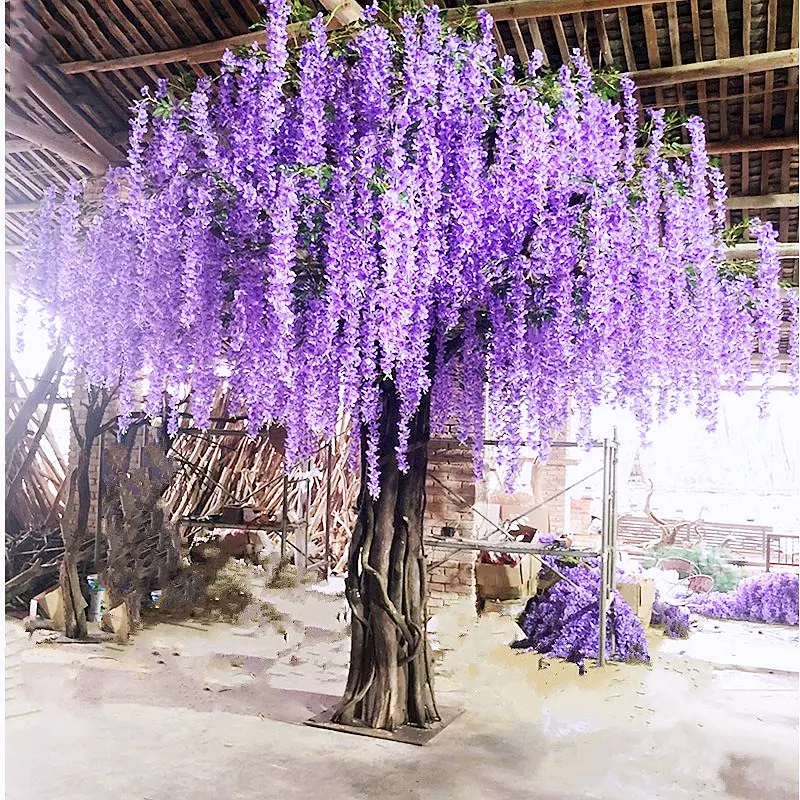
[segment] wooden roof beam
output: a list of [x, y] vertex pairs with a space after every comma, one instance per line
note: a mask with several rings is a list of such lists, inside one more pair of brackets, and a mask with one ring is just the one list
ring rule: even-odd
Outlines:
[[782, 208], [797, 208], [800, 203], [800, 194], [788, 192], [790, 193], [779, 193], [756, 196], [735, 196], [729, 198], [726, 205], [729, 210], [761, 209]]
[[[733, 260], [743, 260], [758, 259], [759, 255], [758, 245], [755, 243], [742, 243], [729, 248], [726, 254], [728, 259]], [[779, 257], [787, 259], [800, 257], [800, 246], [796, 243], [777, 243]]]
[[34, 213], [40, 208], [40, 201], [29, 201], [31, 202], [10, 203], [6, 203], [5, 208], [6, 214], [21, 214]]
[[666, 86], [674, 84], [713, 79], [718, 79], [798, 66], [799, 48], [791, 49], [727, 58], [710, 61], [632, 72], [631, 76], [640, 89]]
[[[162, 65], [184, 61], [194, 65], [218, 61], [226, 50], [246, 46], [264, 41], [264, 31], [255, 31], [207, 43], [163, 51], [96, 61], [85, 60], [61, 63], [59, 67], [64, 74], [79, 74], [93, 72], [106, 72]], [[487, 10], [496, 21], [527, 20], [557, 15], [651, 5], [659, 0], [505, 0], [501, 2], [469, 7], [474, 11]], [[360, 6], [353, 0], [348, 0], [343, 4], [337, 4], [335, 0], [325, 0], [324, 5], [337, 9], [333, 27], [353, 21], [360, 16]], [[287, 29], [290, 37], [303, 35], [307, 28], [306, 23], [292, 23]], [[461, 8], [449, 10], [446, 15], [448, 19], [455, 20], [460, 19], [464, 12]], [[667, 3], [674, 3], [678, 0], [660, 0]]]
[[706, 151], [711, 155], [772, 151], [798, 150], [798, 136], [788, 136], [786, 137], [774, 137], [770, 138], [733, 140], [725, 142], [708, 142]]
[[[666, 4], [677, 2], [677, 0], [505, 0], [498, 2], [468, 7], [472, 10], [487, 10], [496, 21], [523, 20], [577, 13], [586, 13], [628, 7], [652, 6], [657, 3]], [[460, 19], [463, 15], [463, 8], [449, 9], [446, 15], [448, 19]]]
[[105, 157], [96, 153], [80, 144], [75, 142], [69, 137], [55, 132], [43, 126], [25, 119], [7, 109], [5, 117], [7, 132], [19, 137], [36, 146], [54, 153], [67, 160], [86, 168], [94, 175], [99, 176], [105, 172], [109, 163]]
[[125, 161], [125, 155], [109, 142], [56, 91], [38, 74], [33, 73], [28, 77], [27, 84], [28, 91], [40, 100], [58, 120], [76, 134], [86, 145], [104, 158], [107, 163], [116, 163]]
[[[63, 63], [58, 66], [64, 74], [79, 74], [93, 72], [107, 72], [161, 65], [185, 61], [191, 64], [202, 64], [220, 60], [225, 51], [264, 42], [265, 36], [264, 31], [256, 31], [211, 42], [164, 51], [116, 58], [100, 62], [95, 62], [87, 60]], [[302, 23], [288, 26], [289, 36], [296, 35], [304, 28]]]
[[41, 147], [24, 139], [7, 139], [5, 142], [5, 153], [8, 154], [27, 153], [42, 149]]

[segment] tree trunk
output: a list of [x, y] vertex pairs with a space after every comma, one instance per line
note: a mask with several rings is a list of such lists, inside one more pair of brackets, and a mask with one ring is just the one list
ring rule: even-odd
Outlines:
[[79, 426], [72, 405], [70, 411], [72, 430], [78, 444], [77, 464], [68, 477], [69, 488], [61, 523], [61, 530], [65, 551], [60, 569], [59, 580], [64, 606], [67, 637], [80, 639], [88, 636], [87, 620], [85, 612], [86, 602], [81, 589], [79, 574], [79, 564], [88, 535], [88, 527], [91, 508], [91, 485], [90, 472], [92, 451], [95, 442], [104, 430], [103, 422], [106, 410], [113, 395], [106, 390], [89, 386], [87, 394], [85, 425]]
[[60, 585], [63, 600], [65, 616], [65, 635], [71, 639], [84, 639], [88, 637], [88, 628], [85, 607], [86, 603], [81, 590], [76, 558], [66, 549], [60, 568]]
[[379, 436], [381, 495], [376, 501], [367, 492], [365, 469], [365, 441], [362, 435], [362, 477], [358, 516], [350, 548], [346, 593], [352, 611], [351, 654], [349, 674], [344, 696], [334, 718], [336, 722], [393, 730], [405, 724], [423, 727], [440, 720], [434, 697], [432, 664], [426, 638], [426, 566], [422, 541], [429, 430], [429, 401], [426, 395], [411, 425], [408, 460], [410, 467], [406, 475], [399, 472], [396, 457], [399, 400], [394, 386], [387, 382], [382, 388], [382, 411]]

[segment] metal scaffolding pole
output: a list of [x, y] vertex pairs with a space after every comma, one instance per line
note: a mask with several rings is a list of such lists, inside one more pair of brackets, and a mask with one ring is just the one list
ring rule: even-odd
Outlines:
[[[616, 533], [616, 473], [618, 445], [615, 428], [612, 440], [605, 439], [603, 445], [603, 490], [602, 513], [600, 567], [599, 632], [599, 642], [598, 665], [603, 667], [606, 663], [607, 627], [608, 614], [614, 598]], [[613, 653], [613, 629], [611, 647]]]
[[331, 537], [332, 515], [331, 497], [332, 489], [332, 463], [333, 443], [331, 439], [328, 444], [327, 449], [326, 478], [326, 494], [325, 517], [325, 579], [329, 578], [331, 570]]
[[288, 514], [288, 492], [289, 480], [288, 475], [284, 472], [283, 480], [282, 503], [281, 538], [281, 561], [283, 561], [285, 557], [287, 538]]

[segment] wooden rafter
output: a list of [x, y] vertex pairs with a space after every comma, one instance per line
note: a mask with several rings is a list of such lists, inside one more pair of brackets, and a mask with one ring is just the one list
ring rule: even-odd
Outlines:
[[728, 199], [727, 206], [730, 209], [759, 209], [782, 208], [797, 208], [800, 203], [800, 194], [788, 192], [756, 196], [735, 196]]
[[[764, 136], [768, 136], [772, 129], [773, 103], [772, 90], [774, 86], [774, 73], [768, 72], [765, 76], [765, 93], [762, 126], [762, 132]], [[774, 50], [776, 46], [777, 22], [777, 0], [769, 0], [767, 11], [767, 50]], [[769, 190], [770, 164], [771, 154], [765, 151], [761, 157], [761, 192], [766, 194]]]
[[[256, 31], [210, 42], [140, 55], [119, 57], [96, 61], [84, 60], [61, 63], [59, 68], [66, 74], [116, 71], [182, 62], [201, 64], [219, 60], [225, 51], [263, 41], [264, 31]], [[488, 11], [496, 21], [525, 20], [568, 14], [576, 14], [630, 7], [648, 7], [657, 2], [674, 3], [678, 0], [508, 0], [474, 7], [476, 11], [480, 9]], [[349, 24], [361, 15], [361, 7], [353, 0], [341, 4], [333, 0], [327, 0], [322, 4], [336, 10], [336, 24]], [[289, 37], [302, 35], [307, 28], [306, 23], [295, 23], [289, 26]], [[458, 19], [464, 12], [460, 9], [452, 9], [447, 12], [448, 19]]]
[[6, 130], [38, 147], [49, 150], [68, 160], [85, 167], [94, 175], [101, 175], [108, 167], [108, 160], [104, 157], [75, 142], [67, 136], [56, 133], [49, 129], [25, 119], [10, 111], [6, 111]]
[[57, 92], [40, 76], [36, 74], [30, 74], [27, 85], [29, 92], [38, 98], [56, 118], [72, 131], [89, 147], [105, 158], [110, 163], [120, 162], [124, 160], [123, 154], [110, 143]]
[[[730, 59], [730, 39], [727, 8], [726, 0], [712, 0], [712, 13], [714, 25], [714, 36], [715, 56], [717, 60]], [[722, 138], [728, 138], [728, 105], [727, 101], [728, 87], [727, 76], [720, 76], [719, 98], [720, 102], [720, 134]]]
[[519, 59], [523, 64], [527, 64], [529, 60], [529, 56], [519, 23], [515, 20], [510, 20], [509, 25], [512, 36]]
[[30, 201], [32, 202], [14, 203], [7, 203], [5, 206], [5, 210], [6, 214], [22, 214], [33, 213], [37, 211], [40, 205], [39, 201]]
[[21, 138], [20, 139], [5, 140], [5, 154], [11, 154], [26, 153], [40, 148], [40, 146]]
[[535, 49], [543, 54], [543, 62], [545, 66], [549, 66], [549, 62], [539, 26], [538, 20], [534, 19], [529, 19], [527, 24]]
[[720, 59], [699, 63], [636, 71], [632, 76], [639, 88], [663, 87], [675, 83], [732, 77], [773, 70], [796, 67], [798, 62], [798, 47], [785, 50]]
[[[752, 19], [752, 0], [743, 0], [743, 32], [742, 36], [743, 54], [748, 57], [751, 53]], [[742, 119], [742, 137], [748, 137], [750, 133], [750, 100], [749, 96], [750, 88], [750, 76], [746, 74], [743, 78]], [[746, 193], [749, 188], [749, 153], [743, 150], [741, 164], [741, 192]]]
[[712, 155], [736, 153], [744, 153], [770, 151], [789, 151], [798, 149], [798, 140], [797, 136], [735, 140], [724, 142], [712, 142], [707, 145], [707, 152]]
[[[743, 243], [727, 249], [726, 255], [728, 259], [737, 260], [748, 260], [758, 258], [759, 252], [758, 245], [754, 243]], [[780, 258], [798, 258], [800, 251], [797, 243], [777, 243], [778, 253]]]

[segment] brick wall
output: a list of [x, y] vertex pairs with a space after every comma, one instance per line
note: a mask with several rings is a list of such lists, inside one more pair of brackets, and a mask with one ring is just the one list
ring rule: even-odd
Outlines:
[[576, 534], [587, 534], [591, 520], [592, 502], [592, 498], [588, 497], [582, 497], [580, 498], [573, 498], [570, 502], [571, 521], [569, 533]]
[[[443, 527], [452, 527], [459, 538], [474, 538], [475, 528], [473, 505], [481, 494], [473, 479], [472, 452], [470, 447], [461, 445], [454, 439], [432, 440], [429, 447], [426, 512], [424, 522], [424, 535], [441, 534]], [[475, 551], [457, 551], [431, 548], [427, 551], [428, 575], [428, 611], [432, 616], [446, 606], [450, 607], [457, 605], [475, 610]]]
[[[559, 459], [557, 454], [553, 453], [550, 459], [541, 466], [537, 474], [537, 492], [543, 499], [552, 497], [565, 489], [566, 485], [566, 475], [567, 465]], [[543, 505], [547, 510], [550, 520], [550, 528], [552, 532], [559, 533], [565, 532], [567, 524], [566, 496], [562, 494]]]
[[[495, 529], [483, 517], [494, 517], [488, 503], [488, 483], [475, 484], [473, 475], [471, 447], [460, 444], [454, 439], [431, 440], [429, 448], [425, 535], [442, 534], [442, 527], [452, 527], [459, 538], [483, 538]], [[471, 607], [474, 611], [476, 599], [475, 566], [478, 553], [468, 550], [455, 552], [432, 547], [427, 553], [428, 573], [428, 608], [431, 615], [445, 608], [456, 607], [461, 611]], [[525, 496], [522, 511], [549, 497], [565, 490], [567, 469], [570, 463], [565, 449], [553, 449], [548, 462], [536, 466], [532, 474], [531, 494]], [[550, 519], [550, 530], [563, 533], [569, 525], [568, 502], [564, 493], [544, 504]]]

